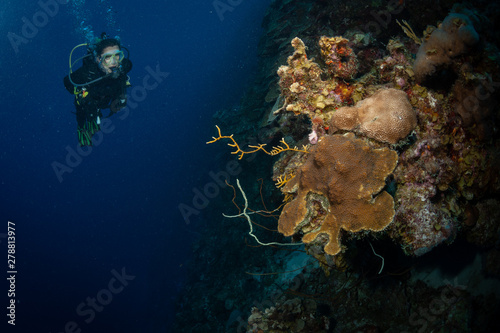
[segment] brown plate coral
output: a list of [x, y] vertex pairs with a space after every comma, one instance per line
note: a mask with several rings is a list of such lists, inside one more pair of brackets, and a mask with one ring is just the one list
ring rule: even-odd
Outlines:
[[[306, 162], [299, 168], [296, 176], [283, 187], [283, 192], [296, 193], [296, 197], [284, 207], [280, 217], [278, 230], [287, 237], [297, 233], [304, 233], [302, 240], [306, 244], [316, 240], [326, 241], [324, 249], [327, 254], [334, 255], [340, 252], [341, 248], [340, 237], [340, 229], [350, 232], [357, 232], [363, 230], [380, 231], [392, 222], [394, 215], [394, 200], [387, 192], [383, 191], [386, 177], [391, 174], [397, 164], [398, 156], [396, 152], [388, 148], [373, 148], [352, 133], [342, 135], [324, 136], [312, 150]], [[327, 239], [320, 235], [327, 235]]]

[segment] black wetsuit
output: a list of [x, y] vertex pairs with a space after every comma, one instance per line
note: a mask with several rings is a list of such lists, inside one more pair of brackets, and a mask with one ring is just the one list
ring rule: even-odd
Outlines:
[[[76, 116], [78, 125], [78, 134], [80, 145], [92, 145], [91, 136], [100, 129], [99, 124], [98, 117], [102, 118], [102, 109], [110, 108], [110, 115], [114, 114], [122, 108], [126, 106], [126, 88], [129, 86], [127, 73], [132, 69], [132, 64], [130, 60], [126, 58], [121, 63], [121, 69], [118, 77], [113, 79], [110, 75], [94, 83], [80, 87], [76, 87], [77, 94], [75, 94], [75, 88], [67, 75], [64, 79], [64, 84], [66, 88], [70, 93], [75, 95]], [[83, 66], [71, 74], [71, 80], [76, 84], [84, 84], [102, 77], [106, 75], [99, 67], [92, 55], [83, 60]], [[84, 87], [87, 93], [85, 97], [81, 89]]]

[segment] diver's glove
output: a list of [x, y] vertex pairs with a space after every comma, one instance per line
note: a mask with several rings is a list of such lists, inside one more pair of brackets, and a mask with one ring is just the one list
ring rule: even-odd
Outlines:
[[118, 98], [113, 100], [110, 106], [111, 113], [115, 113], [119, 111], [124, 108], [127, 104], [127, 97], [126, 95], [122, 95]]

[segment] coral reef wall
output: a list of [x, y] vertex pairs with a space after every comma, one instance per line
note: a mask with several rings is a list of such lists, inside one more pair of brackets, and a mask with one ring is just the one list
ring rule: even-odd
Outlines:
[[[227, 185], [204, 212], [206, 224], [193, 251], [193, 262], [187, 266], [191, 279], [178, 302], [177, 325], [179, 332], [477, 332], [500, 331], [498, 319], [500, 292], [500, 150], [500, 102], [500, 10], [495, 3], [480, 0], [473, 5], [448, 1], [321, 1], [275, 0], [263, 20], [264, 34], [259, 45], [260, 69], [238, 108], [218, 111], [213, 120], [227, 133], [232, 133], [239, 144], [277, 146], [282, 139], [291, 146], [307, 147], [305, 151], [285, 151], [275, 157], [250, 153], [238, 162], [242, 171], [240, 175], [257, 236], [265, 242], [304, 244], [299, 247], [261, 246], [250, 237], [246, 219], [225, 218], [220, 214], [239, 215], [245, 203], [235, 188]], [[223, 166], [233, 161], [226, 146], [222, 145], [216, 158]]]

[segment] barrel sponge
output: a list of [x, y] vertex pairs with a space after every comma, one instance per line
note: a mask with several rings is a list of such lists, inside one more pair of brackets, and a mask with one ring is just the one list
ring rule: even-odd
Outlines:
[[375, 94], [370, 97], [359, 102], [354, 107], [343, 107], [337, 110], [332, 116], [330, 123], [332, 131], [343, 130], [353, 131], [382, 142], [393, 144], [406, 137], [415, 127], [417, 123], [416, 114], [408, 100], [406, 93], [400, 90], [390, 88], [378, 90]]
[[355, 137], [354, 133], [347, 133], [343, 135], [325, 135], [320, 140], [311, 150], [307, 160], [298, 170], [296, 176], [283, 187], [283, 191], [289, 193], [296, 193], [295, 198], [284, 206], [279, 219], [278, 231], [288, 237], [297, 233], [304, 234], [302, 240], [305, 244], [317, 240], [326, 242], [324, 249], [327, 254], [332, 255], [338, 254], [341, 250], [340, 235], [340, 229], [354, 233], [362, 230], [381, 231], [392, 222], [395, 213], [393, 197], [383, 190], [386, 177], [392, 173], [397, 164], [398, 156], [396, 152], [388, 148], [372, 148], [364, 141]]
[[445, 19], [431, 34], [426, 37], [419, 48], [413, 68], [416, 80], [420, 82], [424, 81], [427, 77], [432, 76], [441, 67], [445, 67], [451, 63], [454, 58], [466, 52], [479, 41], [479, 36], [469, 18], [464, 14], [451, 13]]

